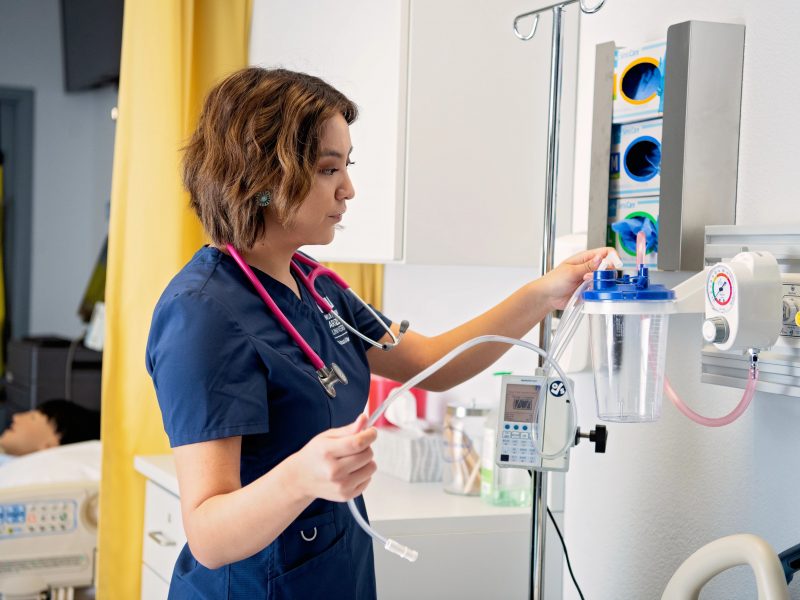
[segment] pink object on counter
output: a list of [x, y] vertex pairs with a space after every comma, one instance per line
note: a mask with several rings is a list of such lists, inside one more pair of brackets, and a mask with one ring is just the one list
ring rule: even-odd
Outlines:
[[[371, 377], [368, 401], [368, 413], [373, 414], [380, 404], [385, 400], [393, 389], [398, 388], [404, 384], [388, 379], [373, 375]], [[411, 388], [410, 391], [416, 401], [416, 412], [417, 418], [424, 419], [426, 414], [427, 391], [417, 388]], [[395, 428], [397, 427], [385, 419], [385, 415], [381, 415], [375, 423], [376, 427]]]

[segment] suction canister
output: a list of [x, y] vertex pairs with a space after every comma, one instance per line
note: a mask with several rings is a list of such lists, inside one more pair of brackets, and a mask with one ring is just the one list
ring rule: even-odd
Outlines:
[[589, 316], [592, 361], [594, 374], [598, 415], [601, 420], [615, 422], [648, 422], [657, 420], [660, 416], [663, 393], [669, 313], [674, 312], [675, 293], [662, 285], [650, 284], [648, 268], [640, 265], [636, 276], [622, 275], [613, 270], [595, 271], [592, 284], [584, 293], [584, 313]]

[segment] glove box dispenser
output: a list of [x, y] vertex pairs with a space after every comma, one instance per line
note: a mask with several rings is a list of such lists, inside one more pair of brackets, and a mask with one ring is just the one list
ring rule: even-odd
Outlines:
[[594, 247], [605, 244], [616, 246], [623, 261], [631, 257], [625, 246], [643, 229], [648, 238], [648, 262], [661, 270], [699, 271], [703, 268], [704, 226], [733, 224], [735, 216], [740, 115], [745, 26], [737, 24], [688, 21], [668, 27], [665, 51], [661, 40], [653, 43], [665, 58], [655, 61], [663, 71], [663, 83], [659, 94], [646, 101], [663, 103], [663, 117], [658, 119], [659, 111], [637, 115], [620, 103], [621, 56], [628, 50], [613, 41], [598, 45], [596, 51], [589, 204], [588, 245]]

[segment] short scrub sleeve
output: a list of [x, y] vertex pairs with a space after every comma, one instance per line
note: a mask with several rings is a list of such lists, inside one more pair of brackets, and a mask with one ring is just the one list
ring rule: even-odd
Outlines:
[[[376, 341], [380, 340], [386, 333], [384, 328], [361, 302], [354, 298], [350, 294], [346, 294], [355, 323], [355, 327], [363, 334], [369, 338]], [[386, 325], [388, 327], [392, 325], [392, 320], [388, 318], [370, 304], [371, 308]]]
[[161, 301], [155, 310], [147, 346], [146, 360], [148, 371], [153, 379], [165, 429], [172, 447], [233, 436], [266, 433], [268, 429], [266, 370], [248, 336], [219, 301], [202, 292], [190, 291]]

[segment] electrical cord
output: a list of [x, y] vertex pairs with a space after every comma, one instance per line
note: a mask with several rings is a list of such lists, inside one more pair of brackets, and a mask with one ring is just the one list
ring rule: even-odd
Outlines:
[[572, 568], [565, 541], [550, 509], [547, 506], [547, 512], [559, 538], [561, 543], [569, 573], [581, 600], [585, 600], [581, 589], [577, 582], [574, 574]]
[[64, 390], [64, 398], [68, 400], [72, 400], [72, 386], [74, 362], [78, 345], [82, 342], [85, 334], [72, 340], [68, 348], [65, 365]]
[[[565, 541], [559, 528], [549, 507], [546, 507], [548, 514], [560, 540], [570, 575], [574, 585], [579, 595], [581, 600], [585, 600], [581, 589], [573, 572], [568, 552]], [[533, 470], [529, 469], [527, 471], [530, 477], [533, 478]]]

